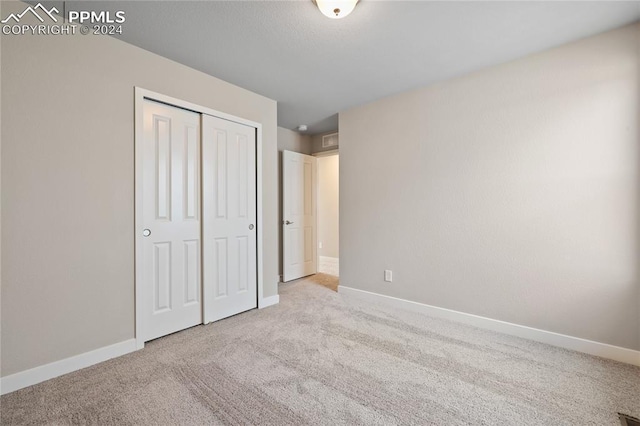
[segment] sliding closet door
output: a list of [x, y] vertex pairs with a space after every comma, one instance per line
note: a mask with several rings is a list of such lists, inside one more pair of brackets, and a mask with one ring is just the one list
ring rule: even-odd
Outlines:
[[203, 208], [203, 294], [205, 310], [205, 323], [218, 320], [257, 307], [256, 206], [256, 128], [215, 117], [202, 115], [202, 174], [203, 190], [202, 194]]
[[142, 223], [138, 223], [136, 231], [142, 235], [141, 244], [142, 259], [137, 263], [137, 267], [142, 268], [142, 303], [138, 304], [142, 321], [141, 337], [146, 341], [202, 323], [201, 287], [200, 218], [200, 114], [154, 102], [145, 100], [143, 108], [144, 120], [142, 156], [142, 195]]

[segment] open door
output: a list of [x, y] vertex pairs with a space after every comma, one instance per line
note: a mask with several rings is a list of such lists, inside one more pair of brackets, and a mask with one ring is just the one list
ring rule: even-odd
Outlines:
[[286, 282], [316, 273], [317, 269], [316, 193], [317, 181], [317, 159], [311, 156], [289, 151], [283, 151], [283, 225], [282, 229], [283, 253], [283, 281]]

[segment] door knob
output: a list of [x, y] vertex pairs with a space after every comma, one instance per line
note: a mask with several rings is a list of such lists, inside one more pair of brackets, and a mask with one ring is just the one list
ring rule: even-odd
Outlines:
[[285, 224], [288, 225], [295, 223], [288, 220], [287, 221], [286, 219]]
[[249, 230], [253, 230], [254, 229], [254, 225], [252, 224], [249, 225]]
[[143, 232], [143, 236], [146, 237], [150, 236], [151, 235], [151, 231], [148, 229], [144, 229]]

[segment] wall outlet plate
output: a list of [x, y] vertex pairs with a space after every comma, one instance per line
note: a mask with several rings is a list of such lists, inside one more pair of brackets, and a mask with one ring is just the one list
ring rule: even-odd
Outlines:
[[385, 270], [384, 273], [384, 280], [387, 282], [392, 282], [392, 271], [390, 270]]

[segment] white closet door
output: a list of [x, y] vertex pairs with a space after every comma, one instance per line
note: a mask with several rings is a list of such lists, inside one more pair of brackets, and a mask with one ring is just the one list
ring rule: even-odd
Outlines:
[[256, 206], [256, 128], [206, 115], [202, 115], [203, 133], [202, 153], [203, 175], [203, 265], [205, 323], [218, 320], [257, 307]]
[[287, 282], [301, 277], [317, 273], [316, 230], [316, 198], [317, 176], [317, 159], [311, 156], [289, 151], [283, 151], [283, 229], [282, 233], [283, 249], [283, 281]]
[[142, 235], [142, 268], [142, 338], [146, 341], [202, 323], [200, 260], [200, 212], [199, 199], [200, 165], [200, 114], [150, 101], [145, 101], [143, 108], [144, 114], [142, 174], [142, 222], [135, 231]]

